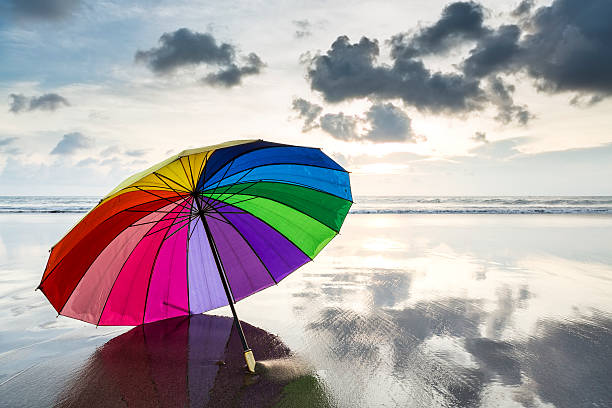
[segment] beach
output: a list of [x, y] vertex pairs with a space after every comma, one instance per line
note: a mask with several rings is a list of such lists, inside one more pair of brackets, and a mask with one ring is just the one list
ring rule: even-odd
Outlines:
[[[482, 211], [455, 211], [427, 212], [377, 211], [374, 205], [358, 207], [347, 218], [341, 232], [317, 258], [272, 287], [235, 304], [241, 320], [264, 331], [284, 345], [283, 353], [303, 365], [276, 397], [261, 401], [262, 407], [285, 401], [304, 387], [315, 387], [322, 396], [317, 404], [344, 407], [395, 406], [604, 407], [612, 403], [612, 214], [574, 211], [547, 214]], [[66, 404], [66, 390], [95, 365], [87, 364], [111, 340], [129, 331], [130, 327], [97, 327], [65, 317], [59, 317], [40, 291], [36, 291], [51, 246], [83, 215], [80, 210], [47, 212], [30, 210], [0, 213], [0, 407], [42, 407]], [[253, 347], [255, 356], [275, 357], [258, 342], [260, 349]], [[221, 308], [209, 314], [229, 316], [229, 310]], [[309, 378], [300, 387], [290, 387], [300, 379]], [[261, 367], [275, 367], [272, 358]], [[271, 380], [263, 374], [259, 385]]]

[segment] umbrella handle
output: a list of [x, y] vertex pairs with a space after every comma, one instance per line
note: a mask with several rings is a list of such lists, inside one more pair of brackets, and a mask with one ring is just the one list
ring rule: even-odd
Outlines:
[[256, 362], [253, 353], [251, 349], [245, 350], [244, 355], [244, 356], [249, 372], [254, 373], [255, 373], [255, 366]]

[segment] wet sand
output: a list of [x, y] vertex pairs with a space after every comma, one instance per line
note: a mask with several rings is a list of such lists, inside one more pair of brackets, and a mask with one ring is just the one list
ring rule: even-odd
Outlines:
[[[263, 360], [256, 382], [245, 381], [239, 342], [230, 336], [225, 363], [212, 378], [221, 381], [205, 396], [226, 406], [274, 406], [298, 406], [313, 400], [319, 406], [427, 406], [575, 407], [612, 406], [612, 223], [612, 217], [587, 215], [350, 215], [340, 234], [315, 260], [277, 285], [236, 304], [241, 319], [247, 322], [256, 358]], [[100, 363], [100, 355], [120, 356], [126, 350], [112, 346], [131, 334], [128, 327], [95, 327], [63, 317], [59, 318], [40, 292], [35, 292], [51, 245], [81, 216], [77, 214], [4, 214], [0, 216], [0, 407], [69, 405], [90, 394], [74, 391], [89, 384], [109, 384], [108, 367]], [[170, 400], [201, 407], [206, 397], [190, 393], [186, 374], [181, 391], [169, 391]], [[198, 354], [189, 358], [190, 342], [176, 343], [172, 336], [159, 341], [174, 342], [179, 357], [193, 365]], [[87, 406], [109, 406], [110, 401], [124, 401], [128, 391], [108, 399], [88, 398]], [[151, 375], [130, 379], [145, 386]], [[155, 375], [169, 378], [182, 378], [174, 371]], [[220, 308], [212, 313], [227, 316], [230, 312]], [[204, 384], [210, 376], [191, 378]], [[203, 341], [212, 335], [204, 333], [197, 337]]]

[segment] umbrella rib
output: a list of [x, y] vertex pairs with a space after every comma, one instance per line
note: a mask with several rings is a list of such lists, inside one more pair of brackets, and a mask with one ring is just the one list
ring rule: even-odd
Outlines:
[[[113, 214], [99, 223], [98, 223], [96, 227], [116, 216], [124, 212], [130, 212], [131, 209], [147, 204], [154, 203], [161, 200], [154, 200], [142, 203], [141, 203], [117, 212]], [[41, 287], [45, 281], [49, 278], [68, 254], [74, 249], [74, 247], [68, 251], [56, 264], [53, 268], [47, 275], [47, 276], [42, 279], [37, 289], [42, 289]], [[143, 212], [151, 213], [156, 211], [138, 211]], [[177, 203], [169, 200], [173, 205]], [[117, 237], [115, 236], [113, 239]]]
[[234, 173], [227, 175], [227, 171], [229, 168], [226, 170], [226, 174], [224, 174], [220, 181], [227, 177], [231, 177], [244, 171], [269, 166], [288, 165], [299, 166], [314, 167], [348, 174], [349, 172], [342, 168], [340, 169], [336, 169], [328, 167], [312, 164], [302, 163], [278, 162], [280, 163], [271, 163], [256, 165], [242, 169], [238, 170]]
[[[273, 145], [261, 146], [241, 153], [228, 160], [214, 172], [208, 177], [211, 178], [215, 175], [221, 170], [229, 163], [234, 160], [242, 156], [255, 151], [270, 148], [282, 147], [286, 147], [290, 145], [276, 144], [278, 145]], [[253, 143], [257, 143], [255, 142], [250, 142]]]
[[[115, 284], [117, 281], [127, 262], [138, 246], [140, 242], [141, 241], [139, 241], [130, 252], [130, 253], [125, 259], [112, 285], [107, 297], [101, 310], [100, 315], [95, 326], [98, 327], [107, 304], [108, 300], [110, 297], [114, 288]], [[148, 233], [153, 227], [154, 229], [154, 224], [147, 231]], [[156, 221], [159, 222], [160, 220]]]
[[[186, 169], [183, 163], [182, 159], [184, 157], [182, 157], [178, 159], [180, 160], [179, 161], [187, 179], [187, 180], [190, 184], [190, 188], [192, 187], [191, 184], [190, 175], [188, 174]], [[189, 156], [184, 156], [187, 157], [188, 163], [189, 161]]]
[[[65, 303], [63, 304], [58, 313], [60, 315], [63, 310], [63, 309], [78, 286], [89, 270], [102, 253], [106, 247], [96, 256], [96, 257], [89, 265], [88, 267], [83, 274], [79, 279], [77, 283], [72, 290], [69, 295], [66, 299]], [[122, 233], [126, 231], [126, 229], [123, 229], [118, 235], [113, 238], [113, 241]], [[154, 224], [147, 232], [143, 237], [143, 238], [147, 236], [148, 233], [149, 232], [154, 228]], [[155, 221], [159, 223], [160, 220]], [[130, 227], [129, 225], [128, 228]], [[131, 251], [130, 254], [131, 256]]]
[[278, 283], [268, 268], [258, 254], [254, 249], [250, 243], [238, 229], [221, 213], [217, 211], [218, 214], [226, 220], [226, 221], [240, 236], [249, 247], [253, 253], [258, 259], [262, 265], [266, 270], [275, 284], [279, 284]]
[[[158, 256], [162, 246], [164, 242], [163, 238], [157, 249], [155, 257], [151, 267], [151, 270], [147, 287], [146, 295], [144, 300], [144, 304], [142, 322], [144, 324], [146, 313], [146, 309], [148, 301], [148, 295], [153, 274], [155, 265], [158, 258]], [[176, 218], [168, 228], [168, 230], [172, 227]], [[166, 235], [167, 233], [168, 231], [166, 231]]]
[[210, 151], [207, 151], [205, 156], [202, 161], [199, 168], [198, 175], [197, 174], [198, 180], [195, 186], [196, 191], [203, 172], [205, 177], [206, 164], [209, 158], [213, 151], [209, 150]]
[[210, 213], [204, 214], [207, 216], [221, 222], [229, 224], [229, 222], [225, 220], [221, 219], [218, 218], [214, 216], [209, 212]]
[[190, 191], [195, 191], [196, 187], [195, 180], [193, 172], [193, 167], [192, 169], [191, 163], [190, 156], [187, 156], [187, 160], [189, 169], [189, 176], [187, 177], [191, 177], [191, 184], [192, 190]]
[[[334, 228], [324, 223], [299, 209], [298, 209], [293, 206], [269, 197], [257, 196], [250, 196], [250, 198], [238, 201], [234, 203], [224, 203], [224, 205], [214, 208], [218, 209], [223, 208], [229, 205], [232, 205], [258, 198], [275, 202], [279, 204], [287, 207], [304, 215], [325, 226], [337, 233], [339, 232]], [[249, 195], [248, 193], [244, 195]], [[220, 202], [222, 201], [216, 200]]]
[[[173, 223], [170, 227], [174, 226], [175, 225], [182, 225], [177, 229], [179, 230], [185, 226], [190, 220], [185, 219], [187, 218], [181, 218], [179, 222], [175, 224]], [[163, 227], [155, 231], [150, 232], [145, 235], [145, 237], [152, 235], [153, 235], [159, 232], [164, 231], [165, 227]], [[179, 219], [178, 215], [176, 218], [175, 216], [175, 222], [178, 218]]]
[[[223, 187], [226, 187], [224, 192], [223, 193], [219, 193], [220, 196], [224, 195], [227, 191], [237, 184], [253, 170], [251, 169], [250, 169], [243, 175], [237, 180], [233, 183]], [[240, 192], [245, 190], [253, 185], [257, 183], [257, 181], [255, 182], [250, 182], [253, 183], [249, 185], [242, 190], [238, 191]], [[233, 193], [231, 194], [223, 200], [225, 200], [238, 193]], [[210, 198], [214, 198], [212, 196], [215, 194], [214, 191], [213, 192], [210, 196]], [[218, 198], [215, 200], [219, 201], [223, 201]]]
[[[198, 217], [196, 216], [198, 215], [194, 216], [190, 219], [186, 221], [185, 220], [181, 220], [177, 225], [180, 225], [180, 227], [178, 228], [170, 234], [165, 237], [164, 240], [165, 241], [175, 234], [180, 231], [186, 226], [188, 226], [195, 217]], [[171, 225], [170, 230], [172, 227]]]
[[[311, 260], [313, 259], [287, 237], [267, 222], [259, 217], [249, 212], [246, 213], [251, 216], [260, 221], [278, 233], [295, 247], [307, 257]], [[257, 198], [259, 197], [253, 197], [249, 199]]]
[[[185, 253], [186, 259], [185, 267], [187, 290], [188, 314], [191, 315], [190, 303], [189, 288], [189, 240], [191, 224], [192, 219], [190, 219], [188, 224], [187, 226], [187, 230], [186, 249], [186, 255]], [[191, 207], [193, 207], [193, 203], [191, 203]], [[195, 197], [194, 200], [196, 199]]]
[[[224, 201], [222, 205], [217, 207], [212, 207], [216, 210], [217, 210], [230, 206], [235, 206], [235, 204], [241, 203], [243, 202], [252, 200], [257, 198], [261, 198], [262, 197], [254, 196], [249, 196], [251, 197], [241, 200], [237, 201], [233, 203], [225, 203]], [[219, 202], [222, 202], [220, 201], [216, 200]]]
[[[221, 178], [217, 183], [217, 184], [213, 190], [213, 194], [212, 192], [213, 196], [217, 188], [221, 182], [225, 177], [225, 176], [231, 167], [234, 162], [233, 159], [229, 164], [229, 165], [226, 170], [224, 174]], [[205, 200], [205, 204], [209, 205], [208, 204], [208, 200]]]
[[164, 179], [165, 178], [181, 187], [183, 189], [183, 193], [189, 193], [189, 189], [185, 187], [181, 184], [157, 172], [156, 172], [151, 173], [153, 174], [163, 182], [169, 188], [176, 193], [176, 194], [181, 195], [177, 190], [169, 185]]
[[196, 224], [191, 232], [189, 238], [188, 238], [190, 241], [195, 231], [197, 226], [197, 222], [194, 224]]
[[[314, 191], [336, 198], [338, 198], [354, 204], [354, 202], [345, 198], [336, 195], [326, 191], [302, 184], [293, 182], [289, 182], [271, 179], [262, 179], [255, 181], [248, 181], [244, 184], [252, 183], [256, 184], [258, 183], [262, 183], [281, 184], [294, 186]], [[202, 192], [201, 195], [207, 194], [206, 191], [211, 191], [209, 189]]]
[[[180, 199], [176, 201], [172, 201], [167, 198], [163, 197], [151, 192], [152, 191], [142, 189], [139, 187], [134, 187], [141, 191], [145, 192], [159, 198], [164, 199], [173, 203], [176, 203], [181, 200], [186, 200], [184, 199], [188, 196], [185, 196], [175, 191], [175, 192], [180, 198]], [[187, 210], [187, 209], [184, 205], [179, 203], [180, 206]]]
[[[145, 225], [155, 223], [157, 223], [159, 220], [155, 221], [151, 221], [139, 223], [132, 224], [128, 226], [128, 228], [132, 227]], [[177, 218], [182, 218], [184, 219], [188, 217], [191, 217], [191, 215], [181, 215]], [[173, 211], [169, 211], [167, 212], [163, 212], [166, 213], [170, 213]]]

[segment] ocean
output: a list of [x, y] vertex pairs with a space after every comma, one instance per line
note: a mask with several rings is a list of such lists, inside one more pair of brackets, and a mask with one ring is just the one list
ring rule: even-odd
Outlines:
[[[356, 196], [351, 210], [352, 214], [612, 214], [612, 196], [472, 196]], [[99, 201], [100, 197], [58, 196], [0, 196], [0, 213], [85, 213], [95, 206]]]
[[91, 197], [0, 197], [0, 407], [99, 406], [239, 406], [396, 407], [612, 407], [612, 197], [357, 197], [339, 235], [313, 260], [276, 285], [235, 304], [256, 358], [262, 363], [255, 378], [242, 373], [242, 346], [236, 336], [228, 333], [227, 307], [209, 312], [220, 317], [197, 318], [187, 327], [172, 321], [148, 328], [97, 327], [58, 315], [37, 287], [50, 249], [99, 199]]

